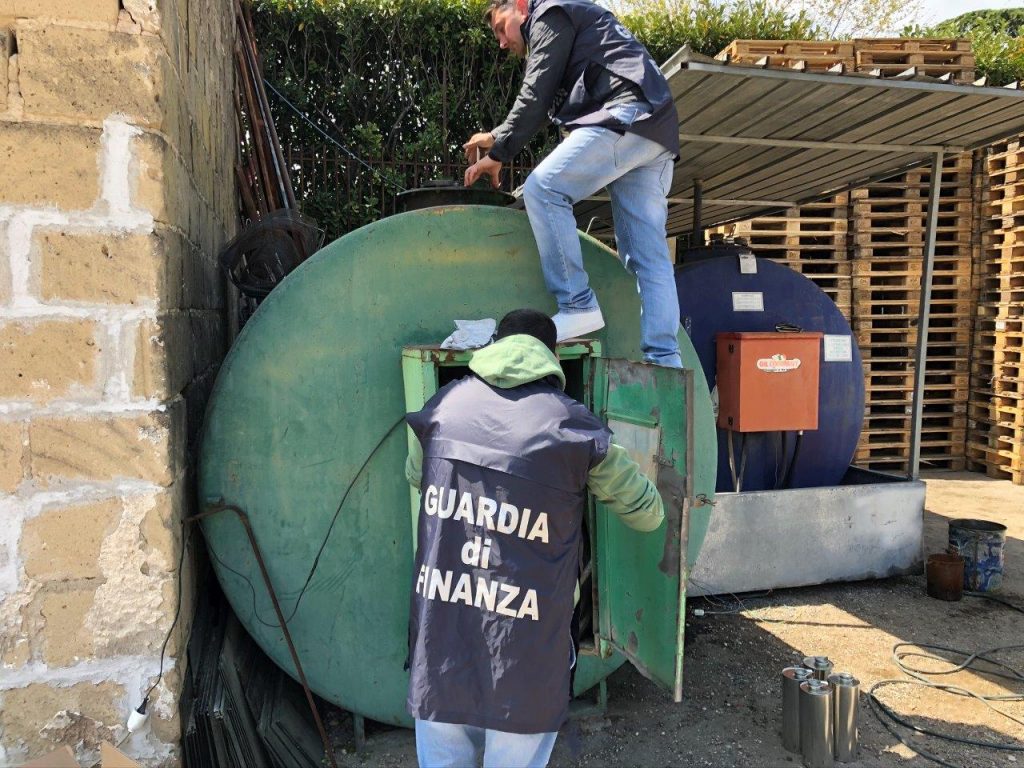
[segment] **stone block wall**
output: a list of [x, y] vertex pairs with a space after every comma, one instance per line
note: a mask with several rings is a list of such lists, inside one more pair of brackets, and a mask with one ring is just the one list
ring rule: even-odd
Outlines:
[[[232, 176], [237, 142], [233, 108], [235, 27], [232, 0], [0, 0], [0, 559], [0, 765], [11, 765], [69, 743], [83, 761], [95, 757], [100, 740], [120, 741], [128, 715], [157, 677], [161, 646], [177, 607], [176, 573], [182, 548], [181, 519], [192, 509], [188, 467], [203, 405], [227, 343], [225, 284], [215, 265], [216, 251], [234, 234], [237, 207]], [[188, 609], [170, 641], [163, 679], [150, 701], [151, 722], [120, 747], [147, 765], [176, 765], [180, 730], [177, 715]], [[191, 592], [186, 558], [185, 599]]]

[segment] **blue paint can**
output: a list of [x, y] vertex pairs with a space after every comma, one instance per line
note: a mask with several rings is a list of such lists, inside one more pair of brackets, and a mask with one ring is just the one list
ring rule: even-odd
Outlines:
[[972, 591], [985, 592], [998, 590], [1001, 585], [1004, 566], [1004, 548], [1007, 526], [995, 522], [972, 519], [955, 519], [948, 523], [949, 551], [959, 553], [964, 559], [964, 589]]

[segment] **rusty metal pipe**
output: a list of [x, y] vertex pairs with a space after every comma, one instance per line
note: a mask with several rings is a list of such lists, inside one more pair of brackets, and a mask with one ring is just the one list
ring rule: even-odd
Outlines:
[[261, 574], [298, 675], [322, 742], [326, 756], [331, 768], [338, 768], [329, 740], [303, 669], [263, 558], [262, 554], [246, 513], [239, 507], [221, 502], [208, 505], [204, 511], [185, 519], [186, 523], [196, 522], [224, 511], [232, 511], [237, 515], [245, 530], [260, 570]]

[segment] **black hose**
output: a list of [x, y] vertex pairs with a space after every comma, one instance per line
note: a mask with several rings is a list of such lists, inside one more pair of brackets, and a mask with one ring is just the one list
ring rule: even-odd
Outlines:
[[734, 491], [739, 491], [739, 481], [738, 481], [734, 454], [733, 439], [733, 430], [727, 430], [727, 446], [728, 460]]
[[795, 442], [793, 455], [788, 464], [786, 472], [783, 479], [782, 488], [791, 488], [792, 474], [798, 459], [803, 437], [803, 430], [798, 430]]
[[743, 432], [741, 435], [740, 461], [736, 485], [736, 492], [741, 492], [747, 457], [747, 433]]
[[788, 444], [788, 432], [784, 430], [780, 432], [780, 452], [776, 459], [775, 479], [774, 490], [780, 489], [786, 474], [786, 467]]
[[[900, 670], [914, 679], [895, 679], [878, 681], [866, 693], [873, 712], [883, 726], [903, 744], [921, 756], [947, 768], [962, 768], [925, 751], [898, 732], [892, 722], [916, 732], [956, 743], [1011, 752], [1024, 752], [1024, 745], [1020, 744], [985, 741], [955, 736], [919, 726], [901, 717], [879, 699], [875, 691], [883, 686], [901, 684], [919, 685], [977, 699], [997, 713], [1019, 724], [1021, 720], [994, 707], [990, 701], [1024, 701], [1024, 693], [1000, 696], [985, 696], [957, 686], [932, 682], [918, 669], [907, 666], [902, 660], [907, 656], [926, 656], [926, 654], [902, 651], [901, 647], [913, 644], [907, 643], [897, 643], [893, 648], [893, 657]], [[945, 646], [918, 644], [916, 648], [938, 650], [963, 656], [966, 660], [948, 670], [927, 674], [948, 674], [973, 668], [978, 672], [1013, 680], [1024, 680], [1024, 673], [1002, 662], [988, 657], [1001, 650], [1024, 648], [1021, 644], [1008, 645], [977, 652], [967, 652]], [[1017, 611], [1024, 612], [1021, 607], [1002, 599], [984, 593], [964, 592], [971, 596], [989, 599]], [[1006, 674], [974, 667], [975, 661], [982, 661], [1010, 672]]]

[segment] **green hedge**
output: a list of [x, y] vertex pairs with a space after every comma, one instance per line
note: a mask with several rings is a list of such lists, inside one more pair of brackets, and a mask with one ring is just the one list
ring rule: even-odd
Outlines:
[[715, 55], [735, 39], [787, 40], [808, 40], [821, 39], [825, 34], [803, 11], [795, 14], [779, 9], [777, 2], [762, 0], [742, 0], [738, 2], [722, 2], [714, 0], [636, 0], [630, 5], [633, 10], [621, 14], [622, 21], [648, 49], [659, 64], [665, 61], [687, 42], [694, 51], [711, 56]]
[[[389, 213], [394, 184], [405, 188], [427, 178], [458, 175], [461, 145], [473, 132], [500, 124], [516, 97], [523, 64], [501, 53], [482, 17], [487, 0], [256, 0], [254, 11], [256, 35], [267, 79], [285, 96], [360, 157], [366, 158], [392, 185], [355, 163], [344, 163], [318, 133], [269, 94], [282, 142], [306, 158], [295, 172], [296, 191], [305, 213], [319, 220], [330, 239]], [[707, 0], [657, 0], [633, 5], [637, 10], [621, 17], [660, 62], [686, 43], [705, 54], [714, 54], [734, 38], [812, 38], [818, 33], [804, 15], [788, 16], [764, 0], [738, 0], [722, 4]], [[521, 182], [526, 170], [558, 140], [553, 128], [541, 133], [517, 160], [525, 167], [505, 180], [506, 187]]]

